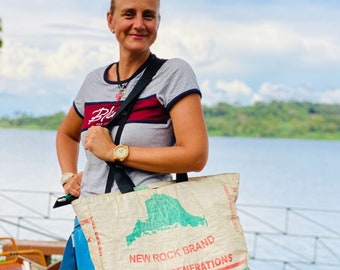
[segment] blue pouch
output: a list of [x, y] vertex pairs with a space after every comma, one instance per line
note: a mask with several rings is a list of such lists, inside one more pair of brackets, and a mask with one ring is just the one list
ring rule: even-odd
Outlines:
[[87, 241], [77, 218], [75, 218], [74, 223], [74, 230], [68, 240], [64, 252], [63, 259], [61, 265], [60, 270], [93, 270], [95, 269], [89, 253], [88, 244], [87, 246]]

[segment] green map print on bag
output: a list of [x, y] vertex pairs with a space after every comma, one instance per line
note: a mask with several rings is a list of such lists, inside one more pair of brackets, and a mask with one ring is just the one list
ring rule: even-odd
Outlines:
[[186, 212], [178, 200], [172, 197], [165, 194], [153, 194], [150, 199], [146, 200], [145, 203], [148, 217], [145, 221], [137, 220], [132, 233], [126, 237], [126, 241], [128, 246], [132, 244], [136, 239], [142, 237], [142, 235], [150, 235], [155, 234], [160, 231], [164, 231], [178, 226], [186, 227], [187, 226], [195, 227], [200, 226], [208, 226], [207, 220], [203, 217], [198, 216], [194, 216]]

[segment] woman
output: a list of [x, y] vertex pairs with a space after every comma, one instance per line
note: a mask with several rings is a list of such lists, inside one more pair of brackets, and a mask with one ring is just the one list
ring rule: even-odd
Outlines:
[[[151, 59], [155, 57], [151, 52], [150, 47], [155, 42], [160, 21], [159, 8], [160, 10], [160, 0], [112, 0], [110, 10], [107, 14], [108, 27], [115, 35], [119, 44], [119, 61], [108, 66], [97, 69], [88, 75], [76, 97], [72, 106], [58, 130], [56, 142], [58, 157], [62, 173], [62, 182], [65, 192], [77, 197], [104, 193], [109, 168], [106, 162], [115, 162], [119, 160], [134, 183], [138, 185], [171, 179], [171, 173], [181, 173], [193, 171], [201, 171], [206, 164], [208, 153], [208, 139], [200, 102], [201, 94], [194, 74], [190, 66], [184, 61], [180, 59], [170, 59], [166, 61], [140, 96], [135, 107], [132, 112], [124, 128], [120, 141], [124, 146], [124, 153], [118, 157], [114, 152], [117, 148], [113, 141], [117, 128], [112, 129], [112, 134], [103, 126], [109, 122], [110, 117], [125, 99], [144, 71]], [[83, 173], [78, 171], [77, 167], [79, 146], [80, 141], [86, 150], [87, 163]], [[118, 190], [115, 184], [111, 190]]]

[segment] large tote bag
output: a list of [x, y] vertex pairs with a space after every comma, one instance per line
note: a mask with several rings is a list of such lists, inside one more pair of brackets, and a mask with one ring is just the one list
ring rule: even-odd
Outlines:
[[236, 210], [235, 203], [238, 196], [239, 174], [232, 173], [190, 178], [188, 182], [176, 183], [169, 182], [156, 184], [140, 190], [124, 194], [118, 192], [81, 198], [72, 202], [74, 208], [89, 245], [91, 256], [96, 269], [110, 270], [115, 269], [131, 270], [135, 269], [146, 270], [160, 269], [173, 270], [197, 270], [214, 269], [225, 270], [229, 269], [242, 270], [248, 269], [247, 250], [243, 231]]

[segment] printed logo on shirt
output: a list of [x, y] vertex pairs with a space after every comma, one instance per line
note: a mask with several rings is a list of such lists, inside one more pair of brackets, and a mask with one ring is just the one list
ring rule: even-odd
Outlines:
[[108, 124], [119, 108], [121, 106], [122, 102], [102, 102], [98, 103], [85, 103], [84, 118], [82, 129], [83, 130], [87, 129], [92, 126], [104, 126]]

